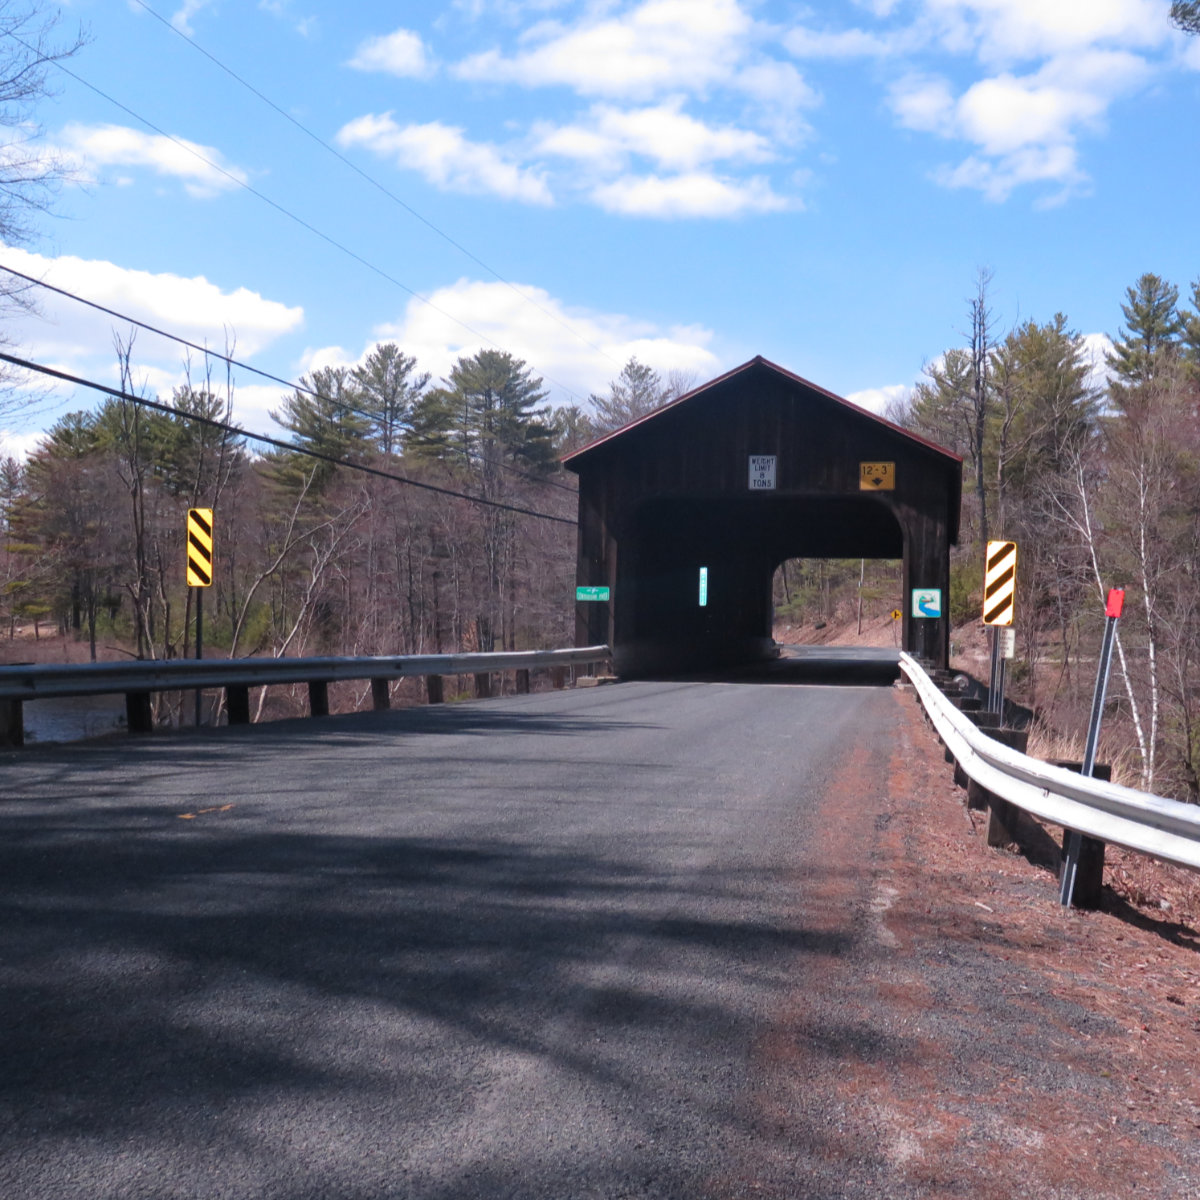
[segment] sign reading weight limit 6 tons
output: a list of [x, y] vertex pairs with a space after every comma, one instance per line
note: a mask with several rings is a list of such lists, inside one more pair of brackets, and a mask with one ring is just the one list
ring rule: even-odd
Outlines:
[[213, 511], [210, 507], [189, 509], [187, 516], [187, 545], [186, 582], [189, 587], [209, 587], [213, 581]]

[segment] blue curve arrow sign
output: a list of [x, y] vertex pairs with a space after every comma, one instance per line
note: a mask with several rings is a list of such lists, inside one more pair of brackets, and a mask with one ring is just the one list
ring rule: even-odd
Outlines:
[[914, 589], [912, 593], [912, 616], [918, 618], [940, 618], [942, 614], [942, 594], [941, 589]]

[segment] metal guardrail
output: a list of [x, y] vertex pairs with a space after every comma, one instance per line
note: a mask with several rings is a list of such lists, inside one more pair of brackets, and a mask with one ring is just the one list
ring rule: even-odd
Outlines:
[[[22, 744], [22, 703], [45, 698], [125, 693], [130, 730], [148, 729], [149, 697], [152, 692], [224, 688], [231, 724], [248, 722], [248, 691], [252, 686], [307, 684], [312, 715], [328, 715], [327, 686], [332, 682], [370, 679], [376, 708], [388, 707], [387, 683], [405, 677], [428, 677], [431, 703], [442, 699], [440, 681], [443, 676], [474, 675], [478, 683], [499, 672], [518, 671], [518, 690], [528, 690], [528, 671], [537, 670], [559, 671], [606, 662], [612, 655], [607, 645], [559, 650], [435, 655], [177, 660], [139, 660], [97, 663], [0, 666], [0, 744]], [[486, 684], [476, 692], [490, 694]]]
[[1179, 865], [1200, 870], [1200, 807], [1090, 778], [1028, 756], [1001, 744], [979, 729], [950, 702], [916, 660], [904, 652], [900, 656], [901, 669], [912, 682], [938, 734], [965, 774], [989, 793], [1055, 825], [1078, 832], [1097, 841], [1119, 845]]

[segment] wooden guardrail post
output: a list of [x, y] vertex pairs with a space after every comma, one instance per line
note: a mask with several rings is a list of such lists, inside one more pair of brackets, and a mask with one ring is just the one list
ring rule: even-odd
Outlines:
[[390, 709], [390, 687], [388, 679], [383, 678], [372, 678], [371, 686], [373, 709], [377, 711]]
[[566, 668], [562, 667], [553, 667], [551, 670], [552, 686], [556, 689], [561, 689], [565, 688], [567, 679]]
[[151, 733], [153, 729], [153, 716], [151, 700], [151, 693], [147, 691], [127, 692], [125, 696], [127, 724], [128, 730], [132, 733]]
[[310, 715], [314, 717], [324, 717], [329, 715], [328, 690], [328, 682], [323, 680], [311, 680], [308, 684]]
[[476, 698], [489, 698], [492, 694], [492, 678], [490, 672], [479, 672], [474, 675], [474, 694]]
[[250, 723], [249, 695], [249, 687], [240, 685], [227, 685], [226, 690], [226, 707], [228, 715], [228, 721], [230, 725], [246, 725]]
[[15, 747], [20, 747], [24, 745], [23, 709], [23, 701], [17, 698], [0, 701], [0, 746]]
[[526, 695], [530, 693], [530, 672], [528, 668], [521, 668], [516, 671], [516, 692], [520, 695]]
[[430, 705], [444, 703], [444, 678], [439, 675], [427, 675], [426, 680], [426, 689], [427, 701]]

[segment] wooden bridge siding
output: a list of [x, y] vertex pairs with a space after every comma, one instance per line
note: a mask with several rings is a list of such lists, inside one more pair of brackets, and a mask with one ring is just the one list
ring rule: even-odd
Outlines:
[[[816, 392], [796, 385], [767, 368], [745, 372], [623, 434], [579, 463], [580, 485], [579, 583], [603, 583], [613, 589], [613, 604], [580, 604], [576, 614], [580, 644], [609, 641], [615, 648], [644, 636], [646, 593], [658, 587], [662, 580], [644, 577], [638, 562], [644, 555], [646, 503], [669, 500], [699, 506], [733, 502], [741, 514], [756, 504], [777, 523], [781, 505], [794, 504], [797, 521], [826, 502], [851, 501], [885, 505], [900, 525], [904, 563], [904, 645], [944, 665], [949, 647], [948, 620], [913, 619], [908, 598], [912, 587], [940, 587], [948, 599], [949, 579], [948, 530], [954, 526], [946, 497], [956, 494], [945, 458]], [[720, 576], [742, 568], [754, 578], [773, 569], [762, 565], [762, 556], [804, 557], [804, 539], [779, 536], [763, 545], [753, 519], [732, 538], [712, 537], [703, 553], [708, 565], [723, 564]], [[728, 633], [750, 636], [749, 625], [769, 624], [769, 578], [765, 601], [755, 581], [756, 600], [739, 595], [725, 618]], [[866, 461], [895, 462], [897, 485], [895, 492], [863, 493], [859, 488], [859, 463]], [[774, 454], [777, 459], [777, 486], [774, 492], [750, 493], [746, 482], [750, 454]], [[808, 556], [874, 556], [848, 536], [846, 542], [807, 551]], [[678, 528], [677, 543], [693, 543], [698, 530]], [[724, 606], [714, 590], [710, 623]]]

